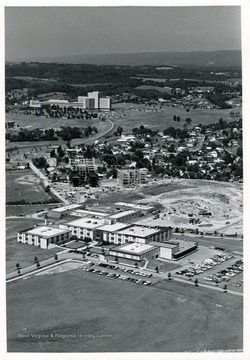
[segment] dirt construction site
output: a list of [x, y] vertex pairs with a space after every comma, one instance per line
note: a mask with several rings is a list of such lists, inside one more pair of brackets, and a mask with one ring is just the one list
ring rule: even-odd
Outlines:
[[[213, 234], [216, 231], [225, 235], [231, 236], [236, 234], [241, 237], [243, 230], [243, 191], [242, 184], [236, 183], [228, 183], [194, 180], [164, 180], [160, 181], [154, 186], [147, 187], [138, 192], [145, 198], [137, 201], [144, 204], [152, 204], [158, 207], [161, 211], [160, 213], [152, 216], [152, 225], [165, 225], [182, 228], [197, 229], [201, 232]], [[140, 219], [140, 223], [148, 223], [149, 219]]]

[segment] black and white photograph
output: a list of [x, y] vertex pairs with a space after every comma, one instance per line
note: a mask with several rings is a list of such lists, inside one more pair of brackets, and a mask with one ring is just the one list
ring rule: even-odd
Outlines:
[[4, 158], [5, 226], [4, 275], [6, 330], [6, 354], [27, 353], [27, 359], [40, 353], [80, 353], [84, 356], [91, 353], [118, 353], [116, 358], [125, 353], [171, 353], [206, 353], [244, 355], [245, 345], [244, 317], [245, 277], [245, 218], [243, 214], [243, 185], [245, 190], [245, 161], [243, 169], [243, 139], [245, 135], [245, 95], [243, 91], [245, 68], [244, 44], [248, 33], [241, 30], [248, 1], [188, 2], [157, 2], [116, 5], [114, 1], [93, 4], [86, 2], [56, 4], [38, 1], [27, 5], [6, 3], [4, 7], [4, 67], [3, 117], [5, 121]]

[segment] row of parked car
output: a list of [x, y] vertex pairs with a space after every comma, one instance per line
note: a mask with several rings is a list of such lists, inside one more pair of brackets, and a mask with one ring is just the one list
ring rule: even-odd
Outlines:
[[145, 281], [145, 280], [128, 277], [120, 274], [115, 273], [111, 273], [107, 271], [103, 271], [93, 268], [85, 267], [87, 268], [83, 268], [84, 271], [94, 273], [98, 275], [101, 275], [116, 279], [121, 279], [119, 280], [127, 281], [138, 284], [147, 286], [151, 284], [151, 281]]
[[198, 264], [195, 265], [183, 270], [179, 271], [176, 272], [177, 275], [184, 275], [188, 277], [192, 277], [203, 273], [206, 271], [211, 269], [217, 265], [222, 263], [223, 262], [232, 258], [233, 258], [233, 256], [229, 254], [223, 253], [221, 253], [217, 255], [214, 255], [214, 257], [204, 260], [202, 263]]
[[[221, 270], [214, 274], [204, 277], [205, 280], [217, 283], [219, 283], [223, 281], [228, 281], [235, 276], [243, 272], [243, 260], [236, 260], [235, 263], [225, 269]], [[240, 281], [235, 283], [232, 283], [232, 285], [236, 287], [240, 287], [241, 285]]]
[[140, 276], [149, 278], [152, 277], [152, 274], [147, 274], [149, 273], [140, 272], [132, 269], [122, 268], [117, 267], [119, 266], [112, 265], [105, 263], [98, 263], [97, 265], [101, 267], [114, 269], [115, 270], [119, 269], [124, 272], [127, 273], [131, 273], [129, 274]]

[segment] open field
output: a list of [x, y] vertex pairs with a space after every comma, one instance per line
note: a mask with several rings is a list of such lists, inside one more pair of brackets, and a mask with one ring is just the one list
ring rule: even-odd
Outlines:
[[6, 172], [6, 202], [10, 202], [19, 200], [23, 199], [29, 202], [33, 202], [49, 200], [50, 196], [45, 192], [41, 185], [41, 181], [38, 177], [34, 175], [33, 171], [30, 169], [23, 170], [19, 170]]
[[151, 89], [156, 90], [162, 92], [166, 92], [170, 93], [171, 92], [171, 88], [167, 87], [169, 88], [159, 87], [161, 86], [147, 85], [143, 85], [139, 86], [135, 89], [153, 90]]
[[25, 205], [7, 205], [6, 208], [6, 215], [7, 217], [16, 216], [25, 216], [27, 215], [36, 213], [47, 209], [50, 208], [58, 207], [60, 205], [59, 203], [55, 204], [54, 203], [52, 204], [45, 204]]
[[[221, 292], [172, 281], [160, 281], [154, 286], [147, 287], [111, 279], [96, 276], [78, 269], [49, 275], [37, 276], [24, 280], [20, 280], [7, 284], [7, 336], [9, 352], [114, 352], [158, 352], [165, 351], [169, 352], [241, 350], [243, 346], [242, 335], [242, 298]], [[39, 339], [38, 335], [45, 335]], [[66, 339], [61, 337], [69, 335]]]
[[84, 128], [90, 126], [96, 126], [98, 130], [102, 131], [102, 129], [106, 127], [106, 123], [98, 119], [81, 119], [53, 118], [41, 117], [30, 115], [10, 113], [5, 113], [5, 121], [14, 121], [17, 123], [14, 125], [19, 125], [19, 127], [23, 127], [28, 130], [32, 130], [38, 128], [42, 129], [51, 128], [59, 128], [62, 126], [66, 126]]
[[[152, 129], [153, 131], [158, 129], [161, 131], [169, 127], [177, 127], [182, 128], [186, 118], [189, 117], [192, 119], [191, 127], [201, 124], [205, 124], [216, 123], [221, 118], [227, 121], [231, 121], [234, 119], [229, 116], [229, 110], [219, 109], [192, 109], [188, 112], [182, 107], [175, 107], [163, 106], [161, 110], [159, 106], [151, 107], [151, 109], [143, 105], [139, 105], [128, 103], [113, 104], [113, 108], [118, 111], [124, 110], [127, 118], [120, 119], [116, 119], [115, 124], [123, 127], [124, 133], [130, 133], [133, 128], [143, 125]], [[173, 120], [173, 115], [180, 116], [181, 121], [177, 122]], [[144, 108], [147, 108], [147, 111], [143, 111]]]

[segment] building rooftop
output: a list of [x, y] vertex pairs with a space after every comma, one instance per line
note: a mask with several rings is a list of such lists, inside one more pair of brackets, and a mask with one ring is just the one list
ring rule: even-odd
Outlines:
[[111, 215], [110, 218], [115, 219], [119, 219], [121, 217], [128, 216], [139, 212], [136, 210], [127, 210], [125, 211], [124, 211]]
[[124, 235], [140, 237], [140, 238], [144, 238], [150, 236], [159, 232], [159, 229], [142, 226], [134, 225], [132, 226], [117, 233], [119, 233]]
[[143, 205], [139, 204], [128, 203], [122, 202], [118, 202], [116, 203], [115, 204], [115, 205], [120, 206], [124, 206], [129, 207], [135, 209], [146, 210], [150, 210], [155, 208], [152, 206]]
[[191, 241], [183, 239], [177, 239], [179, 240], [172, 242], [174, 243], [178, 243], [179, 245], [179, 251], [176, 253], [174, 254], [176, 255], [194, 247], [196, 244], [197, 246], [197, 242], [193, 241]]
[[178, 247], [179, 247], [179, 244], [177, 243], [160, 242], [159, 242], [153, 241], [149, 243], [150, 245], [168, 248], [171, 249]]
[[[86, 210], [80, 209], [76, 209], [77, 213], [78, 213], [84, 216], [84, 215], [89, 216], [87, 215], [94, 216], [92, 215], [96, 216], [105, 217], [109, 215], [110, 214], [108, 214], [104, 212], [100, 212], [92, 210]], [[72, 210], [74, 210], [73, 208]]]
[[48, 238], [69, 232], [69, 230], [60, 229], [52, 227], [44, 226], [40, 226], [42, 227], [37, 227], [31, 230], [27, 231], [28, 234], [34, 235], [45, 238]]
[[99, 219], [86, 217], [84, 218], [82, 218], [65, 223], [70, 226], [73, 226], [82, 228], [93, 229], [98, 227], [104, 224], [103, 221], [103, 219]]
[[130, 225], [125, 223], [119, 222], [117, 222], [113, 224], [109, 224], [99, 227], [98, 230], [100, 230], [109, 232], [113, 232], [129, 227]]
[[59, 212], [63, 212], [69, 210], [80, 208], [82, 207], [82, 205], [76, 204], [72, 204], [68, 205], [61, 207], [53, 209], [53, 211]]
[[128, 244], [126, 244], [120, 245], [114, 248], [112, 248], [112, 250], [117, 251], [128, 253], [132, 254], [141, 255], [156, 248], [155, 246], [150, 245], [146, 244], [130, 243]]

